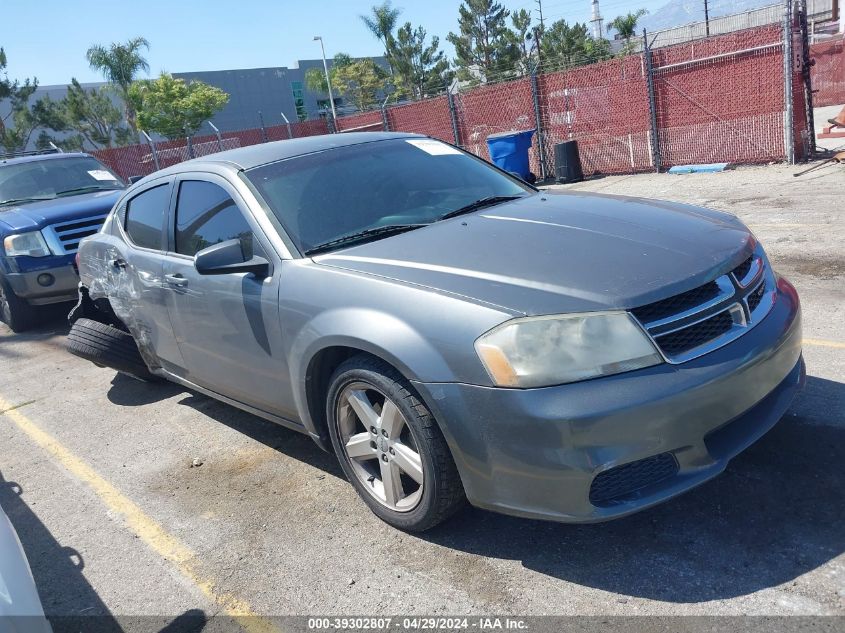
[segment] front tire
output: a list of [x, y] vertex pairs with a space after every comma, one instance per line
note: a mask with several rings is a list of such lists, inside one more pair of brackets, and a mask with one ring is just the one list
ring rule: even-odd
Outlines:
[[27, 301], [17, 296], [4, 278], [0, 277], [0, 321], [4, 322], [13, 332], [18, 333], [25, 331], [35, 325], [37, 316], [36, 311]]
[[466, 503], [465, 495], [457, 470], [444, 438], [433, 416], [416, 395], [407, 380], [387, 363], [367, 355], [360, 355], [348, 359], [337, 368], [331, 379], [327, 399], [327, 415], [332, 444], [345, 474], [361, 497], [374, 513], [390, 525], [406, 531], [419, 532], [429, 529], [450, 517]]

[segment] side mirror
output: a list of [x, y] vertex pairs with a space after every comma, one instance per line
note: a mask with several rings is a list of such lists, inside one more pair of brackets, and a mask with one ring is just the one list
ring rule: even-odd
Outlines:
[[195, 267], [199, 274], [206, 275], [217, 275], [246, 272], [253, 273], [258, 279], [264, 279], [269, 276], [271, 268], [270, 262], [261, 257], [255, 256], [248, 259], [244, 253], [241, 239], [232, 239], [210, 246], [196, 253], [194, 260]]

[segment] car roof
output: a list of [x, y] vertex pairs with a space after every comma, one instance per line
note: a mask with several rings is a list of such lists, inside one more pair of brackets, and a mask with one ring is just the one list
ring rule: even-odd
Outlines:
[[54, 153], [36, 154], [24, 156], [10, 157], [5, 158], [0, 155], [0, 167], [7, 164], [16, 164], [48, 160], [58, 160], [70, 158], [90, 157], [89, 154], [81, 152]]
[[378, 141], [407, 138], [421, 137], [423, 135], [404, 133], [368, 132], [355, 132], [312, 136], [258, 144], [225, 151], [187, 161], [153, 174], [162, 175], [167, 172], [174, 173], [195, 169], [199, 163], [225, 163], [240, 169], [244, 170], [293, 157], [331, 149]]

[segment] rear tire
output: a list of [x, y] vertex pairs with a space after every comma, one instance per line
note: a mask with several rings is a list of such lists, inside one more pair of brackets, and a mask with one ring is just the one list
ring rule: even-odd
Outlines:
[[85, 318], [75, 320], [67, 337], [66, 346], [70, 353], [90, 361], [100, 367], [108, 367], [141, 380], [154, 382], [158, 378], [151, 373], [139, 352], [133, 337], [128, 333], [115, 327]]
[[37, 321], [37, 310], [25, 300], [17, 296], [4, 278], [0, 277], [0, 321], [4, 322], [13, 332], [18, 333], [22, 332], [36, 325]]
[[360, 355], [351, 358], [340, 365], [333, 374], [327, 396], [327, 418], [333, 446], [344, 472], [362, 499], [379, 518], [396, 528], [411, 532], [419, 532], [430, 529], [453, 515], [465, 505], [466, 499], [458, 471], [438, 424], [404, 377], [387, 363], [368, 355]]

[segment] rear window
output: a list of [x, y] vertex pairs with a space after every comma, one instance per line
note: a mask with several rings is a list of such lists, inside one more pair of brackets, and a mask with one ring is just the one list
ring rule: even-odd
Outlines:
[[161, 250], [163, 233], [164, 219], [169, 205], [170, 195], [170, 184], [164, 184], [145, 191], [130, 199], [127, 205], [124, 227], [132, 242], [139, 247]]

